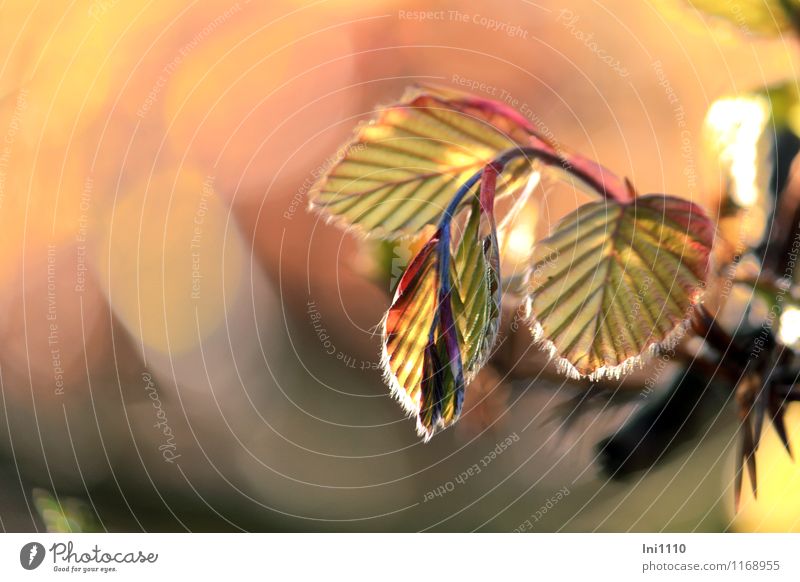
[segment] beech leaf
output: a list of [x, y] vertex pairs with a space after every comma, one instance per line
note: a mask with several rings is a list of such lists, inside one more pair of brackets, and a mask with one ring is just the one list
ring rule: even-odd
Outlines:
[[481, 198], [472, 197], [459, 242], [452, 245], [449, 240], [449, 220], [443, 224], [414, 258], [399, 282], [392, 304], [384, 319], [382, 360], [385, 378], [407, 413], [417, 418], [417, 432], [427, 440], [439, 429], [445, 428], [456, 421], [461, 411], [466, 385], [484, 364], [497, 336], [500, 310], [500, 293], [499, 254], [492, 207], [496, 171], [490, 170], [484, 172]]
[[714, 227], [702, 209], [688, 200], [652, 193], [626, 202], [607, 200], [583, 205], [560, 222], [549, 237], [539, 243], [535, 249], [530, 312], [534, 335], [553, 356], [561, 370], [575, 378], [587, 376], [595, 380], [605, 376], [616, 377], [631, 369], [647, 355], [672, 346], [678, 340], [703, 292], [708, 273]]
[[[519, 113], [499, 103], [445, 88], [413, 87], [408, 89], [399, 102], [377, 111], [372, 119], [358, 127], [353, 138], [342, 150], [340, 157], [325, 173], [309, 193], [311, 207], [341, 226], [354, 228], [365, 235], [389, 238], [414, 234], [426, 225], [437, 222], [457, 187], [504, 151], [528, 144], [532, 128]], [[506, 165], [497, 185], [497, 195], [502, 196], [523, 189], [529, 180], [539, 178], [529, 159], [519, 158]]]

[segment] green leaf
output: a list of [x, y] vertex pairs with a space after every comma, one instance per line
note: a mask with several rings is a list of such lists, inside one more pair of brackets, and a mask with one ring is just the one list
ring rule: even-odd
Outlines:
[[60, 497], [57, 501], [49, 491], [34, 487], [32, 494], [34, 504], [44, 524], [48, 533], [66, 533], [99, 532], [100, 530], [96, 517], [91, 507], [81, 499], [72, 497]]
[[[458, 243], [451, 246], [449, 292], [444, 294], [456, 328], [437, 326], [438, 299], [442, 284], [439, 272], [441, 256], [438, 252], [442, 230], [438, 231], [414, 258], [399, 283], [391, 306], [383, 322], [383, 364], [385, 377], [393, 392], [408, 414], [417, 417], [417, 432], [427, 440], [438, 430], [448, 426], [456, 421], [461, 410], [464, 388], [484, 364], [497, 336], [500, 309], [499, 264], [496, 235], [490, 209], [483, 210], [478, 199], [473, 199]], [[455, 357], [447, 344], [447, 333], [458, 343], [457, 368], [464, 371], [462, 378], [448, 366]]]
[[701, 296], [707, 277], [714, 227], [702, 209], [687, 200], [661, 195], [645, 195], [629, 202], [603, 201], [586, 204], [563, 219], [548, 238], [539, 243], [535, 251], [530, 311], [534, 335], [555, 358], [560, 369], [575, 378], [586, 376], [595, 379], [627, 372], [647, 354], [673, 345], [679, 338]]
[[[358, 127], [353, 138], [343, 149], [339, 159], [329, 168], [310, 192], [310, 206], [341, 226], [354, 228], [367, 235], [391, 238], [413, 234], [438, 220], [457, 187], [502, 152], [529, 143], [531, 127], [517, 112], [498, 103], [448, 89], [415, 87], [408, 90], [398, 103], [379, 110], [371, 120]], [[538, 175], [528, 160], [520, 158], [507, 164], [497, 186], [497, 196], [503, 196], [522, 189], [531, 178]]]

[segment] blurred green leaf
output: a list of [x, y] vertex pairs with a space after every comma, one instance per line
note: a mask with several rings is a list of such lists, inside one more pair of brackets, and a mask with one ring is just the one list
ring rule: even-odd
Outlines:
[[32, 493], [34, 504], [49, 533], [76, 533], [99, 532], [100, 528], [93, 510], [82, 500], [72, 497], [63, 497], [57, 501], [47, 490], [36, 488]]

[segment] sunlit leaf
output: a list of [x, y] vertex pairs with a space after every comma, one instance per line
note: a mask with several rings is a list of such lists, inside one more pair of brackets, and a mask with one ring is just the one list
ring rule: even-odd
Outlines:
[[[412, 234], [427, 224], [436, 223], [458, 186], [502, 152], [529, 143], [530, 126], [518, 113], [496, 102], [470, 96], [453, 90], [416, 87], [408, 90], [399, 102], [378, 111], [373, 119], [357, 128], [354, 138], [341, 150], [339, 158], [310, 192], [311, 206], [342, 226], [353, 226], [366, 235], [391, 237]], [[507, 164], [497, 187], [498, 197], [523, 188], [529, 179], [538, 177], [529, 160], [519, 158]]]
[[463, 401], [465, 386], [484, 364], [497, 333], [500, 308], [499, 257], [490, 193], [488, 197], [472, 198], [458, 244], [447, 244], [449, 224], [442, 226], [415, 257], [399, 282], [392, 304], [384, 320], [383, 339], [383, 363], [385, 376], [395, 396], [410, 415], [416, 416], [418, 433], [428, 440], [437, 429], [445, 428], [457, 420]]
[[617, 376], [633, 367], [646, 354], [676, 342], [700, 297], [706, 280], [714, 228], [702, 209], [688, 201], [663, 195], [646, 195], [629, 202], [603, 201], [586, 204], [562, 220], [549, 237], [538, 244], [534, 254], [535, 266], [532, 279], [531, 314], [534, 334], [557, 360], [558, 366], [571, 377], [589, 376], [595, 379], [605, 376]]

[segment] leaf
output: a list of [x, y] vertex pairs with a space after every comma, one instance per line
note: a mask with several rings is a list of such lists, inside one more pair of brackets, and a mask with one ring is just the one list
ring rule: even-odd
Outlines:
[[[417, 233], [423, 226], [437, 222], [452, 196], [454, 189], [502, 152], [528, 143], [532, 128], [519, 113], [498, 103], [448, 89], [415, 87], [406, 91], [400, 102], [378, 111], [370, 121], [358, 127], [352, 140], [343, 148], [338, 160], [327, 170], [309, 194], [311, 206], [341, 226], [354, 227], [365, 234], [390, 238]], [[497, 196], [503, 196], [523, 188], [528, 181], [539, 177], [528, 159], [518, 158], [506, 165], [505, 171], [497, 186]]]
[[462, 408], [465, 387], [484, 364], [497, 335], [500, 309], [499, 256], [492, 207], [493, 197], [492, 186], [497, 174], [492, 170], [488, 177], [485, 171], [481, 199], [473, 197], [459, 242], [455, 246], [449, 243], [449, 221], [443, 224], [411, 262], [399, 283], [391, 306], [384, 319], [382, 360], [385, 377], [395, 396], [409, 414], [417, 417], [417, 432], [428, 441], [437, 429], [445, 428], [457, 420]]
[[47, 489], [33, 488], [32, 493], [34, 505], [48, 533], [78, 533], [97, 532], [101, 531], [95, 514], [90, 506], [80, 498], [60, 496], [57, 500]]
[[702, 209], [688, 201], [663, 195], [645, 195], [629, 202], [601, 201], [583, 205], [561, 221], [550, 236], [535, 248], [530, 309], [534, 335], [556, 359], [560, 369], [575, 378], [587, 376], [595, 380], [605, 376], [618, 376], [640, 362], [644, 354], [670, 347], [677, 341], [701, 296], [707, 276], [714, 228]]

